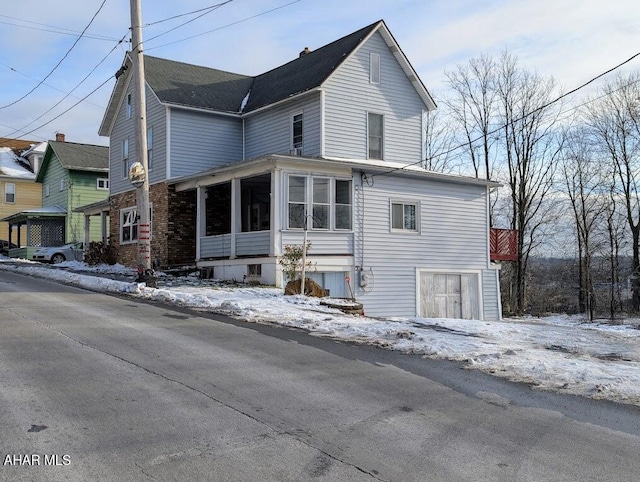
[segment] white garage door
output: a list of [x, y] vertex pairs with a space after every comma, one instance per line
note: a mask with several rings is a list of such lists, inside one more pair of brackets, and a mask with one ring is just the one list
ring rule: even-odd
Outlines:
[[477, 274], [432, 273], [421, 272], [420, 277], [420, 316], [430, 318], [448, 318], [479, 319], [479, 314], [478, 278]]

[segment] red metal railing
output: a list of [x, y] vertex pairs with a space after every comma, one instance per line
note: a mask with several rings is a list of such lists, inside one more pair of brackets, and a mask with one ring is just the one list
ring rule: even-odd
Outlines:
[[490, 228], [490, 261], [516, 261], [518, 258], [517, 242], [518, 230]]

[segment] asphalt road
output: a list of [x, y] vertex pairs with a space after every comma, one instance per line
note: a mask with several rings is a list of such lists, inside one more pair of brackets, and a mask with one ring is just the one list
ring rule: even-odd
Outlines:
[[512, 384], [448, 363], [317, 338], [296, 330], [242, 322], [114, 297], [0, 271], [0, 480], [109, 480], [304, 481], [308, 480], [481, 481], [631, 481], [640, 479], [640, 411], [633, 407], [532, 391], [528, 386]]

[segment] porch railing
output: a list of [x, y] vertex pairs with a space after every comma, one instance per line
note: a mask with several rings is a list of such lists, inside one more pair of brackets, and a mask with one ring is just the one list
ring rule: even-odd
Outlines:
[[517, 249], [518, 234], [517, 230], [490, 228], [490, 261], [516, 261], [518, 258], [518, 247]]

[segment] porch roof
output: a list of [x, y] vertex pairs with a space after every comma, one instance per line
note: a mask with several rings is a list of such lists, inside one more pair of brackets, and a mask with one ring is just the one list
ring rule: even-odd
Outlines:
[[376, 176], [388, 175], [436, 180], [442, 182], [481, 186], [492, 188], [503, 185], [495, 181], [451, 174], [429, 171], [417, 166], [385, 161], [336, 158], [304, 157], [291, 155], [272, 154], [242, 161], [238, 161], [214, 168], [199, 173], [168, 181], [172, 184], [176, 184], [176, 191], [183, 191], [214, 183], [212, 179], [227, 173], [234, 172], [240, 173], [244, 170], [254, 169], [259, 166], [264, 166], [301, 168], [307, 170], [312, 170], [317, 167], [342, 169], [346, 168], [355, 171], [364, 171]]
[[90, 216], [93, 215], [99, 215], [104, 212], [110, 212], [110, 203], [109, 198], [102, 200], [75, 208], [72, 211], [76, 213], [83, 213]]
[[63, 217], [67, 215], [66, 209], [56, 206], [47, 206], [49, 207], [44, 207], [25, 210], [0, 219], [0, 222], [8, 222], [10, 223], [23, 222], [29, 219], [34, 219], [50, 217]]

